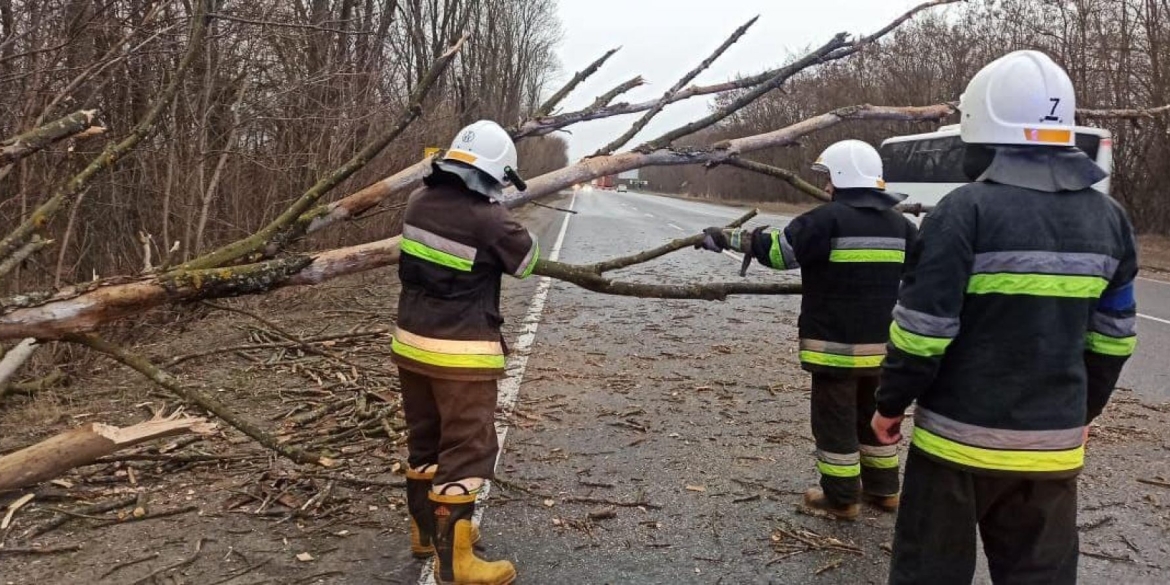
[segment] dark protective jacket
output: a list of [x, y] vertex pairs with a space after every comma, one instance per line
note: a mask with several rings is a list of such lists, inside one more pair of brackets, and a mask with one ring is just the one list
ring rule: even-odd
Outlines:
[[505, 273], [522, 279], [530, 275], [540, 254], [537, 239], [514, 219], [507, 209], [487, 197], [467, 188], [455, 175], [445, 173], [430, 180], [430, 185], [411, 194], [405, 213], [399, 268], [402, 291], [399, 298], [397, 327], [392, 344], [393, 358], [399, 367], [437, 378], [460, 380], [491, 380], [504, 376], [506, 349], [500, 331], [503, 320], [499, 311], [501, 276]]
[[[758, 230], [751, 233], [750, 251], [759, 262], [774, 269], [801, 269], [803, 292], [799, 327], [801, 364], [805, 370], [845, 375], [875, 375], [885, 354], [891, 310], [896, 302], [906, 248], [916, 237], [916, 226], [892, 208], [900, 198], [892, 194], [870, 189], [838, 190], [833, 201], [795, 218], [782, 230]], [[732, 248], [748, 250], [748, 246], [732, 241]]]
[[889, 351], [878, 392], [878, 409], [885, 417], [900, 415], [915, 400], [913, 447], [942, 462], [982, 473], [1065, 477], [1075, 475], [1083, 465], [1083, 427], [1103, 410], [1125, 361], [1136, 345], [1133, 283], [1137, 270], [1133, 229], [1119, 204], [1089, 186], [1104, 176], [1087, 157], [1064, 150], [1001, 148], [981, 181], [961, 187], [945, 197], [923, 222], [921, 237], [912, 250], [890, 333]]

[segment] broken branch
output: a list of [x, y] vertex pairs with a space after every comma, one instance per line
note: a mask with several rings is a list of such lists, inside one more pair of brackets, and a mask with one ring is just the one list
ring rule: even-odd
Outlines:
[[97, 110], [82, 110], [73, 113], [24, 133], [0, 142], [0, 166], [16, 162], [59, 141], [87, 132], [102, 132], [106, 128], [92, 125]]
[[66, 432], [0, 458], [0, 492], [32, 485], [58, 476], [67, 471], [122, 449], [154, 439], [188, 433], [206, 434], [213, 432], [214, 427], [201, 418], [171, 416], [167, 418], [155, 418], [132, 426], [121, 428], [99, 423], [93, 423]]

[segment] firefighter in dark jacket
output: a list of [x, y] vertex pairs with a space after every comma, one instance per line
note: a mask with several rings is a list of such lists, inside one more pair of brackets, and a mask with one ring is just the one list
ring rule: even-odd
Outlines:
[[1076, 583], [1078, 553], [1076, 478], [1083, 465], [1088, 425], [1101, 413], [1136, 342], [1133, 284], [1137, 270], [1133, 229], [1119, 204], [1090, 187], [1107, 176], [1089, 157], [1074, 147], [1075, 92], [1067, 73], [1043, 53], [1019, 50], [992, 62], [972, 79], [961, 99], [961, 138], [966, 145], [965, 172], [975, 181], [948, 194], [924, 221], [920, 240], [911, 252], [890, 335], [889, 353], [883, 367], [873, 428], [883, 442], [896, 443], [904, 410], [917, 401], [902, 504], [896, 524], [890, 584], [969, 583], [974, 576], [977, 526], [994, 583]]
[[505, 375], [505, 346], [499, 329], [503, 321], [499, 309], [501, 276], [528, 277], [540, 255], [537, 240], [496, 201], [503, 187], [511, 183], [522, 189], [524, 184], [516, 173], [517, 153], [510, 136], [496, 123], [482, 120], [461, 130], [422, 188], [410, 197], [405, 213], [399, 269], [401, 283], [397, 327], [392, 344], [393, 358], [399, 369], [404, 412], [408, 426], [409, 468], [407, 475], [412, 551], [418, 557], [434, 556], [436, 581], [443, 584], [505, 585], [515, 579], [516, 571], [509, 561], [486, 562], [475, 556], [472, 546], [480, 534], [472, 521], [477, 495], [485, 480], [492, 478], [499, 446], [493, 420], [497, 401], [497, 380]]
[[753, 231], [707, 228], [703, 247], [717, 251], [731, 249], [750, 255], [768, 267], [780, 270], [801, 268], [804, 288], [799, 323], [801, 365], [812, 374], [811, 417], [821, 487], [806, 491], [805, 504], [844, 519], [857, 518], [862, 498], [885, 511], [896, 511], [899, 501], [898, 455], [896, 447], [879, 444], [870, 428], [880, 364], [885, 354], [891, 311], [897, 298], [905, 252], [916, 236], [916, 227], [892, 207], [906, 197], [885, 191], [880, 157], [873, 147], [859, 140], [846, 140], [829, 146], [812, 167], [829, 175], [833, 201], [793, 219], [783, 231], [758, 228]]

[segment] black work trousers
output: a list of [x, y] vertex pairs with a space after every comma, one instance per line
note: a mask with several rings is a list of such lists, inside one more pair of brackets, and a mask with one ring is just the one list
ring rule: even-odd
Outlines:
[[813, 372], [812, 377], [811, 400], [811, 423], [817, 451], [817, 468], [821, 475], [820, 484], [830, 502], [836, 506], [859, 502], [861, 492], [879, 496], [896, 495], [899, 490], [897, 445], [879, 445], [871, 427], [871, 419], [876, 409], [875, 394], [879, 380], [877, 376], [857, 376]]
[[498, 452], [498, 442], [494, 424], [494, 417], [497, 401], [497, 380], [459, 381], [436, 378], [399, 368], [404, 413], [408, 427], [408, 463], [412, 469], [433, 464], [439, 465], [433, 481], [436, 485], [472, 478], [492, 479]]
[[996, 585], [1042, 584], [1060, 585], [1076, 583], [1078, 553], [1076, 478], [1036, 480], [1019, 477], [980, 475], [939, 462], [912, 447], [907, 460], [901, 504], [896, 524], [889, 581], [890, 585], [967, 584], [973, 580], [976, 564], [976, 526], [981, 536], [992, 579]]

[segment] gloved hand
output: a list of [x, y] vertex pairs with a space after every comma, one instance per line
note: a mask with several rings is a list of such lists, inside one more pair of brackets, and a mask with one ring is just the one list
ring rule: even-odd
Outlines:
[[703, 231], [704, 237], [702, 242], [694, 246], [695, 249], [704, 249], [719, 253], [729, 248], [730, 244], [727, 236], [722, 227], [708, 227]]

